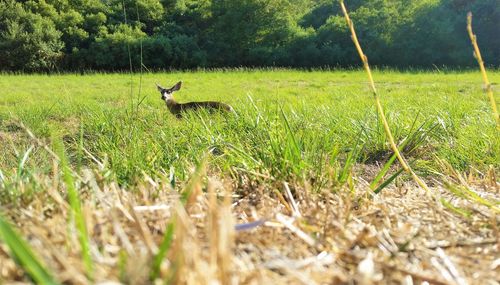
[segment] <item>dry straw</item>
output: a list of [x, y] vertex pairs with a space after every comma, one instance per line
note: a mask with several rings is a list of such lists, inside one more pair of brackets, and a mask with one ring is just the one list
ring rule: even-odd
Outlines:
[[489, 97], [492, 109], [493, 115], [496, 121], [497, 127], [500, 131], [500, 119], [496, 104], [491, 85], [488, 79], [486, 71], [479, 47], [477, 43], [476, 35], [472, 32], [472, 14], [470, 11], [467, 16], [467, 28], [470, 39], [474, 49], [474, 55], [479, 65], [482, 75], [485, 86], [485, 91]]
[[411, 174], [411, 175], [418, 185], [419, 185], [429, 193], [431, 192], [428, 187], [424, 181], [419, 178], [409, 165], [406, 160], [400, 152], [395, 142], [392, 134], [390, 130], [389, 125], [384, 113], [382, 105], [375, 86], [368, 60], [367, 56], [364, 54], [362, 49], [357, 38], [353, 23], [349, 16], [343, 0], [340, 0], [340, 4], [348, 25], [351, 32], [351, 37], [362, 61], [365, 69], [367, 73], [369, 80], [370, 87], [374, 96], [378, 113], [379, 113], [384, 129], [390, 144], [393, 150], [405, 171]]

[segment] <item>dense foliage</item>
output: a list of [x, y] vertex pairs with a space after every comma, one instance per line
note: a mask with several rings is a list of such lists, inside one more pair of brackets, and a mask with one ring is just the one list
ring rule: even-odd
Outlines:
[[[337, 0], [26, 0], [22, 1], [4, 0], [0, 2], [0, 69], [28, 71], [69, 70], [123, 70], [143, 66], [150, 69], [169, 69], [205, 67], [270, 66], [302, 67], [347, 66], [359, 63], [345, 24]], [[465, 28], [467, 10], [474, 13], [474, 26], [486, 63], [500, 66], [500, 41], [498, 24], [500, 20], [500, 0], [346, 0], [363, 46], [372, 64], [400, 67], [463, 66], [473, 65], [472, 52]]]

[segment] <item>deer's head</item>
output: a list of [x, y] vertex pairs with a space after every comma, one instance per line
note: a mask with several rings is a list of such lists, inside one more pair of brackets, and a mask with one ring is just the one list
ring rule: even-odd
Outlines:
[[182, 83], [180, 80], [178, 83], [177, 83], [172, 87], [167, 89], [162, 87], [158, 84], [156, 84], [159, 91], [160, 91], [161, 95], [161, 99], [165, 101], [173, 100], [173, 92], [180, 90]]

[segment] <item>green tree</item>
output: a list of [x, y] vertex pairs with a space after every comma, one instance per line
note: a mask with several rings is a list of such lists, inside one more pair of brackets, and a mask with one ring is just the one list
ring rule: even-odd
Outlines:
[[[209, 45], [211, 56], [216, 65], [259, 65], [258, 62], [254, 62], [249, 56], [252, 52], [252, 50], [260, 52], [266, 51], [270, 52], [275, 49], [279, 49], [291, 41], [298, 28], [297, 24], [295, 20], [298, 18], [296, 14], [299, 9], [295, 9], [298, 1], [280, 0], [213, 0], [212, 9], [212, 16], [213, 22], [210, 35], [215, 40], [213, 44]], [[224, 58], [219, 56], [224, 54]]]
[[88, 49], [82, 52], [82, 53], [90, 67], [98, 69], [117, 70], [127, 70], [130, 66], [129, 55], [134, 66], [139, 66], [140, 62], [139, 44], [141, 39], [145, 37], [145, 33], [138, 28], [134, 28], [128, 25], [123, 24], [116, 27], [114, 31], [110, 33], [105, 33], [98, 36]]
[[108, 0], [110, 12], [109, 13], [110, 23], [114, 25], [125, 24], [125, 17], [127, 20], [127, 24], [134, 26], [140, 26], [141, 28], [146, 34], [151, 35], [155, 32], [155, 28], [160, 26], [165, 13], [164, 8], [160, 1], [161, 0]]
[[[0, 0], [0, 69], [34, 71], [47, 70], [55, 66], [67, 70], [83, 69], [118, 70], [129, 69], [129, 48], [134, 68], [139, 66], [142, 46], [142, 62], [149, 68], [168, 69], [179, 68], [242, 66], [277, 66], [306, 67], [359, 65], [359, 61], [337, 1], [327, 0], [22, 0]], [[500, 39], [497, 35], [500, 18], [500, 0], [347, 0], [347, 5], [364, 49], [372, 65], [401, 67], [416, 66], [427, 68], [436, 65], [461, 66], [475, 66], [465, 28], [466, 13], [471, 10], [474, 15], [474, 27], [485, 61], [494, 66], [500, 66]]]
[[53, 22], [49, 19], [25, 10], [22, 4], [14, 1], [4, 1], [0, 3], [0, 66], [4, 69], [11, 70], [34, 71], [49, 70], [54, 68], [62, 55], [61, 51], [65, 44], [61, 40], [61, 33], [57, 31]]
[[468, 11], [472, 11], [474, 15], [474, 29], [477, 34], [485, 62], [495, 65], [500, 65], [500, 41], [497, 36], [500, 19], [500, 1], [496, 0], [467, 1], [459, 0], [435, 0], [421, 2], [408, 11], [409, 20], [402, 24], [393, 34], [393, 41], [390, 51], [392, 58], [391, 64], [419, 66], [446, 65], [451, 66], [475, 66], [476, 62], [472, 56], [472, 50], [466, 30], [466, 15]]

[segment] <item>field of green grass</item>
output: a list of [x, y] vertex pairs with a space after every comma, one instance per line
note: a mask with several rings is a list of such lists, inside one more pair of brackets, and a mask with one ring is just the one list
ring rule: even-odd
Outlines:
[[[116, 74], [71, 75], [50, 76], [42, 75], [1, 75], [0, 80], [0, 138], [2, 146], [0, 168], [5, 177], [15, 174], [20, 162], [32, 143], [20, 126], [20, 122], [39, 138], [50, 142], [52, 136], [62, 137], [73, 167], [93, 166], [94, 162], [89, 154], [107, 164], [121, 183], [131, 183], [144, 172], [153, 177], [174, 168], [177, 177], [184, 178], [190, 167], [196, 165], [206, 153], [210, 153], [210, 167], [224, 175], [237, 175], [238, 171], [249, 171], [281, 178], [304, 178], [320, 181], [329, 167], [342, 168], [350, 155], [359, 164], [377, 165], [386, 161], [391, 153], [366, 83], [365, 73], [356, 71], [312, 72], [290, 71], [231, 71], [223, 72], [166, 73], [138, 75]], [[481, 89], [480, 77], [476, 72], [424, 73], [402, 73], [391, 71], [375, 72], [375, 79], [395, 138], [399, 144], [407, 140], [404, 152], [413, 162], [417, 171], [427, 176], [436, 171], [436, 158], [443, 159], [460, 171], [477, 170], [483, 172], [491, 165], [497, 170], [500, 166], [500, 138], [495, 126], [487, 99]], [[168, 112], [155, 87], [155, 81], [165, 86], [172, 85], [179, 80], [183, 81], [183, 89], [174, 95], [179, 102], [198, 100], [220, 100], [232, 105], [239, 116], [201, 113], [190, 113], [180, 121]], [[29, 154], [24, 166], [27, 170], [39, 172], [49, 171], [51, 164], [46, 152], [34, 149]], [[490, 73], [493, 82], [500, 82], [500, 73]]]
[[[395, 140], [417, 174], [431, 186], [432, 194], [425, 196], [395, 160], [376, 111], [363, 71], [232, 70], [228, 71], [131, 74], [0, 75], [0, 237], [11, 250], [0, 249], [0, 281], [53, 280], [81, 284], [110, 280], [133, 284], [149, 284], [160, 279], [169, 284], [200, 284], [215, 280], [221, 284], [234, 284], [254, 281], [258, 284], [299, 283], [401, 282], [410, 280], [440, 284], [459, 282], [461, 276], [443, 274], [442, 268], [454, 272], [446, 253], [463, 265], [459, 270], [467, 279], [488, 282], [496, 278], [489, 268], [495, 263], [494, 245], [499, 205], [497, 174], [500, 170], [500, 137], [478, 72], [416, 72], [374, 71], [374, 78]], [[216, 100], [231, 104], [236, 113], [187, 112], [181, 120], [170, 114], [154, 83], [169, 87], [179, 81], [183, 82], [182, 90], [173, 94], [178, 102]], [[374, 262], [373, 273], [367, 274], [359, 264]], [[489, 73], [492, 83], [500, 82], [500, 71]], [[434, 251], [444, 240], [449, 251]], [[2, 217], [16, 227], [14, 232]], [[474, 249], [476, 242], [483, 252]]]

